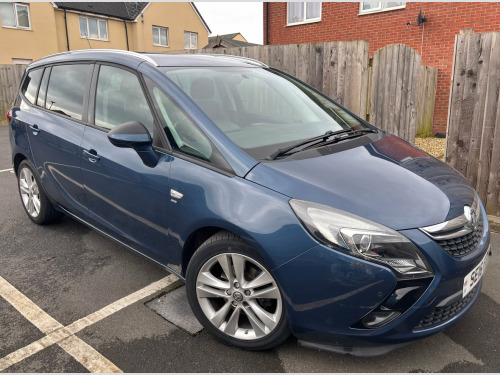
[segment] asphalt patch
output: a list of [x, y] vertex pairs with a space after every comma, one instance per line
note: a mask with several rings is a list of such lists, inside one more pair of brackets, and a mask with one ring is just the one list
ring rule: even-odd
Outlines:
[[196, 318], [189, 304], [186, 292], [186, 287], [182, 286], [166, 294], [147, 303], [148, 304], [145, 305], [171, 323], [193, 335], [194, 335], [201, 331], [203, 327]]

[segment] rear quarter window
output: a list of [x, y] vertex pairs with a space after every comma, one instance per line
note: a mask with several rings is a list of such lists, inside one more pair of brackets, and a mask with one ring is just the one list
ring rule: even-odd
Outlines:
[[37, 69], [29, 72], [28, 73], [24, 81], [22, 86], [21, 91], [24, 96], [30, 103], [34, 104], [38, 88], [42, 75], [43, 69]]

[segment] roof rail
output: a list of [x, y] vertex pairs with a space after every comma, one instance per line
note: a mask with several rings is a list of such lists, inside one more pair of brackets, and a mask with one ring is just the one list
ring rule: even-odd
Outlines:
[[223, 57], [227, 57], [245, 61], [254, 65], [262, 67], [268, 68], [269, 66], [258, 60], [246, 57], [234, 55], [224, 54], [199, 54], [200, 56], [204, 56]]
[[99, 52], [114, 53], [123, 54], [136, 57], [148, 62], [155, 66], [159, 65], [150, 57], [146, 55], [139, 53], [131, 51], [120, 50], [116, 49], [84, 49], [82, 50], [76, 50], [57, 53], [46, 56], [39, 60], [42, 60], [47, 58], [56, 56], [76, 53], [91, 52]]

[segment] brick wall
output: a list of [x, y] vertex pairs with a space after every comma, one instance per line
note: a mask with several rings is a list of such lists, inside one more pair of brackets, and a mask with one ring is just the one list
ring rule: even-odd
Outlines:
[[[359, 39], [367, 40], [370, 45], [370, 56], [378, 49], [388, 44], [397, 43], [407, 44], [422, 54], [422, 64], [438, 67], [438, 78], [434, 118], [433, 133], [445, 133], [446, 129], [455, 35], [464, 29], [471, 28], [476, 32], [500, 31], [500, 2], [480, 3], [455, 3], [445, 2], [407, 3], [404, 9], [395, 10], [359, 16], [359, 3], [322, 2], [322, 17], [320, 22], [301, 25], [287, 26], [287, 3], [268, 3], [269, 11], [269, 21], [268, 26], [269, 44], [284, 44], [329, 41], [343, 41]], [[408, 21], [415, 23], [420, 7], [423, 14], [428, 20], [423, 27], [407, 26]], [[264, 3], [264, 40], [266, 37], [266, 3]]]

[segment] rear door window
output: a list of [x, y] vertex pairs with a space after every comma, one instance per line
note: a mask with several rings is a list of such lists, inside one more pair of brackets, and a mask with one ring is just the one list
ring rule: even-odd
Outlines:
[[153, 116], [141, 86], [139, 79], [134, 73], [117, 67], [102, 65], [100, 68], [96, 92], [95, 115], [95, 125], [105, 128], [111, 129], [120, 124], [132, 121], [137, 121], [141, 123], [153, 134], [154, 124]]
[[75, 64], [73, 65], [59, 65], [53, 67], [48, 85], [45, 106], [46, 109], [69, 117], [76, 120], [82, 120], [83, 116], [84, 99], [88, 76], [89, 76], [90, 66], [86, 64]]
[[34, 104], [37, 92], [38, 87], [42, 76], [43, 69], [37, 69], [29, 72], [24, 81], [21, 91], [25, 97], [30, 103]]

